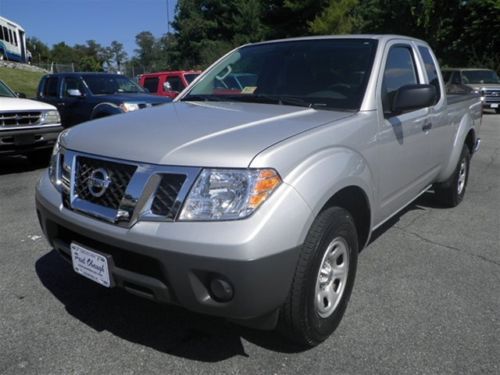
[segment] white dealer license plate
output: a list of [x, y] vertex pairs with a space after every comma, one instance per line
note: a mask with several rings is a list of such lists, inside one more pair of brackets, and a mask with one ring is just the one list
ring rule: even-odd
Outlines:
[[499, 106], [499, 104], [495, 103], [496, 104], [491, 104], [491, 108], [498, 108]]
[[106, 287], [110, 287], [111, 285], [107, 258], [95, 252], [81, 246], [75, 243], [71, 243], [71, 248], [72, 262], [74, 271], [85, 277], [86, 277]]

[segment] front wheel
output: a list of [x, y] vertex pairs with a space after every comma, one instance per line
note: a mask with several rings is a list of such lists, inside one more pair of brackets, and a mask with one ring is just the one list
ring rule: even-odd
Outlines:
[[470, 153], [467, 145], [464, 145], [458, 162], [454, 172], [447, 181], [443, 182], [445, 183], [434, 185], [435, 193], [437, 200], [447, 207], [455, 207], [463, 200], [468, 180], [470, 160]]
[[348, 211], [339, 207], [330, 207], [320, 213], [313, 223], [302, 247], [290, 292], [281, 310], [280, 325], [284, 334], [294, 341], [303, 346], [310, 347], [317, 345], [329, 337], [341, 321], [351, 294], [357, 266], [358, 244], [356, 228], [352, 217]]

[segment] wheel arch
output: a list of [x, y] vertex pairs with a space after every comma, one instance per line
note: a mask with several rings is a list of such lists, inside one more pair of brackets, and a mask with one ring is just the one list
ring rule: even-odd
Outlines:
[[441, 171], [435, 182], [440, 183], [446, 181], [451, 176], [455, 169], [464, 145], [468, 147], [471, 155], [473, 154], [474, 146], [476, 139], [473, 120], [470, 114], [466, 113], [462, 118], [459, 124], [452, 147], [449, 153], [448, 161], [444, 163], [445, 167]]
[[94, 119], [105, 117], [111, 115], [122, 113], [122, 111], [119, 106], [113, 103], [109, 102], [104, 102], [96, 105], [93, 109], [91, 113], [90, 118], [91, 120]]
[[330, 197], [321, 209], [320, 212], [321, 212], [330, 207], [334, 207], [335, 206], [343, 208], [349, 212], [353, 217], [358, 235], [359, 248], [362, 249], [367, 243], [369, 238], [371, 225], [371, 210], [368, 197], [364, 190], [358, 186], [352, 185], [343, 188]]

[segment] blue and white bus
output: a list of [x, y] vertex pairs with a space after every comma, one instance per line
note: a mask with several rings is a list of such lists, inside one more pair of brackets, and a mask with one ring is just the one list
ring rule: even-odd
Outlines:
[[5, 18], [0, 17], [0, 60], [10, 60], [25, 63], [28, 59], [26, 47], [26, 38], [24, 29], [19, 25]]

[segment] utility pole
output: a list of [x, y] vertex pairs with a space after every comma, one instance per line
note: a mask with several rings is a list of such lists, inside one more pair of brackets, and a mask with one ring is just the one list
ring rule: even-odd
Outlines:
[[169, 4], [169, 0], [166, 0], [167, 10], [167, 34], [170, 34], [170, 15]]

